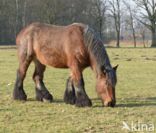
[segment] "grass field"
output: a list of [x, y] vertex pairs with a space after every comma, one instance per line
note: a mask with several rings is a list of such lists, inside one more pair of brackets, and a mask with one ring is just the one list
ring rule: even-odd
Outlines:
[[63, 133], [79, 133], [83, 132], [94, 133], [94, 132], [101, 133], [125, 133], [129, 131], [125, 129], [122, 129], [123, 121], [130, 125], [132, 122], [137, 123], [139, 122], [149, 124], [151, 123], [155, 125], [155, 133], [156, 131], [156, 49], [146, 48], [135, 48], [137, 49], [129, 48], [108, 48], [107, 50], [110, 58], [113, 65], [119, 64], [118, 73], [118, 82], [116, 90], [117, 100], [117, 106], [114, 108], [110, 108], [102, 107], [102, 103], [97, 97], [95, 90], [95, 75], [89, 68], [85, 70], [84, 74], [86, 90], [93, 103], [93, 106], [89, 108], [78, 108], [74, 106], [65, 104], [62, 99], [65, 87], [66, 80], [68, 76], [68, 70], [50, 68], [48, 67], [45, 73], [45, 83], [47, 87], [54, 97], [54, 103], [44, 103], [35, 101], [35, 97], [34, 84], [32, 80], [33, 69], [34, 65], [32, 64], [28, 71], [24, 86], [28, 97], [28, 102], [12, 101], [12, 93], [16, 74], [16, 70], [18, 65], [16, 53], [16, 49], [0, 49], [0, 132], [9, 133], [56, 133], [54, 132]]

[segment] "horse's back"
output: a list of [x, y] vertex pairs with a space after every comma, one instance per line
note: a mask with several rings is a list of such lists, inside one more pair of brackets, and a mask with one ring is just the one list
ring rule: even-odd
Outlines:
[[[87, 56], [86, 55], [86, 51], [85, 46], [83, 40], [83, 30], [85, 26], [84, 24], [76, 23], [66, 26], [59, 26], [46, 24], [40, 23], [32, 23], [21, 31], [17, 37], [16, 42], [17, 45], [23, 45], [22, 47], [28, 49], [26, 50], [30, 52], [43, 64], [48, 65], [56, 67], [62, 67], [60, 68], [68, 67], [70, 66], [73, 60], [78, 61], [78, 59], [81, 64], [85, 64]], [[30, 43], [25, 43], [28, 42]]]

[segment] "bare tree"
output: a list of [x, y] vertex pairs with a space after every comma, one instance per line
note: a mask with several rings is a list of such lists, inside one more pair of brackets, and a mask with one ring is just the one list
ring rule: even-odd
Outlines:
[[[154, 0], [134, 0], [140, 10], [140, 18], [137, 19], [150, 30], [152, 34], [152, 42], [151, 47], [156, 47], [156, 1]], [[145, 21], [148, 20], [148, 22]]]
[[23, 4], [24, 4], [23, 9], [22, 22], [22, 23], [23, 28], [26, 24], [26, 14], [27, 4], [27, 0], [25, 0]]
[[98, 26], [98, 31], [100, 35], [101, 39], [102, 37], [103, 28], [105, 17], [105, 16], [107, 8], [107, 1], [105, 0], [93, 0], [93, 5], [94, 3], [93, 7], [94, 7], [96, 11], [93, 12], [96, 14], [94, 14], [96, 17], [96, 21], [97, 21], [96, 25]]
[[109, 3], [111, 7], [110, 9], [111, 15], [114, 19], [115, 25], [117, 36], [117, 41], [116, 46], [119, 47], [120, 47], [120, 37], [121, 23], [121, 10], [120, 3], [121, 5], [121, 0], [110, 0]]
[[146, 47], [145, 38], [145, 29], [143, 27], [140, 32], [141, 35], [144, 48]]
[[14, 14], [16, 14], [15, 19], [16, 17], [15, 22], [15, 37], [17, 33], [17, 31], [18, 33], [20, 29], [26, 25], [26, 14], [27, 4], [27, 0], [22, 1], [20, 0], [15, 0], [16, 13]]
[[126, 8], [129, 14], [129, 20], [127, 22], [128, 26], [129, 24], [132, 30], [133, 39], [134, 43], [134, 47], [136, 47], [136, 41], [135, 28], [135, 24], [134, 26], [135, 22], [135, 18], [134, 13], [135, 15], [136, 11], [134, 8], [133, 10], [131, 6], [133, 5], [130, 5], [130, 3], [126, 1], [123, 1], [125, 6], [126, 6]]
[[146, 27], [142, 24], [139, 22], [137, 24], [137, 28], [138, 32], [141, 37], [144, 49], [146, 47], [147, 47], [149, 43], [147, 42], [149, 42], [149, 38], [148, 34], [150, 31], [146, 28], [148, 27]]
[[[105, 29], [108, 19], [106, 19], [106, 14], [105, 14], [107, 6], [107, 0], [54, 0], [36, 0], [32, 2], [32, 0], [0, 0], [0, 43], [10, 44], [15, 42], [15, 38], [18, 32], [26, 25], [30, 23], [38, 21], [41, 22], [49, 23], [59, 25], [65, 25], [70, 24], [74, 22], [79, 22], [84, 23], [89, 25], [98, 32], [99, 32], [99, 36], [103, 37], [104, 33], [106, 39], [107, 35], [107, 26]], [[109, 26], [111, 29], [109, 33], [110, 35], [109, 39], [110, 38], [115, 38], [115, 31], [113, 26], [109, 22]], [[112, 17], [110, 21], [112, 21]]]
[[17, 29], [18, 25], [18, 21], [19, 11], [19, 4], [18, 0], [16, 0], [16, 19], [15, 26], [16, 24], [15, 29], [15, 38], [18, 31], [17, 32], [18, 27]]
[[49, 1], [51, 0], [45, 0], [44, 7], [45, 5], [44, 9], [46, 9], [45, 13], [46, 19], [47, 22], [51, 24], [56, 24], [56, 18], [57, 20], [56, 16], [57, 17], [56, 11], [57, 13], [57, 8], [56, 10], [57, 5], [57, 1], [55, 0]]

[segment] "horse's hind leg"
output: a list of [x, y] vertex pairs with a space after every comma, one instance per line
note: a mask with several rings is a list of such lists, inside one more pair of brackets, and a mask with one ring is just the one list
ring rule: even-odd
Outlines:
[[64, 102], [68, 104], [75, 104], [76, 96], [75, 95], [75, 91], [72, 81], [71, 77], [70, 76], [67, 80], [65, 93], [64, 94]]
[[45, 70], [45, 66], [41, 64], [38, 60], [36, 60], [34, 61], [35, 65], [35, 70], [33, 75], [33, 79], [35, 83], [36, 87], [36, 100], [41, 101], [47, 101], [52, 102], [53, 98], [51, 94], [49, 92], [45, 86], [43, 80], [43, 76], [45, 75], [43, 75]]
[[15, 84], [13, 94], [13, 99], [18, 100], [26, 100], [27, 98], [27, 97], [24, 91], [23, 86], [23, 82], [25, 78], [26, 74], [26, 72], [29, 66], [31, 61], [31, 57], [29, 58], [26, 57], [26, 54], [21, 53], [23, 54], [19, 56], [19, 61], [20, 59], [19, 64], [19, 69], [17, 71], [17, 75]]

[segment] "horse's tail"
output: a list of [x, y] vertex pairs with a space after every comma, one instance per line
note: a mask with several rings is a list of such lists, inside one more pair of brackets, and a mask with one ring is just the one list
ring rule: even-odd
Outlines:
[[25, 58], [30, 58], [32, 56], [33, 52], [33, 36], [29, 35], [32, 33], [27, 32], [27, 28], [25, 28], [17, 35], [16, 40], [16, 44], [18, 51], [19, 56], [22, 56], [23, 54], [27, 57]]

